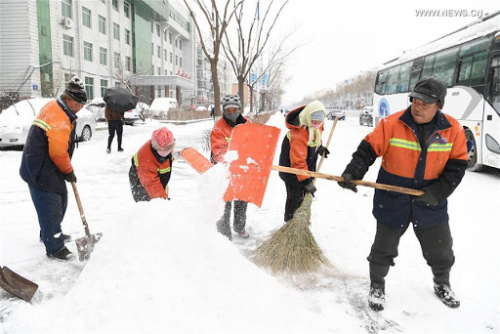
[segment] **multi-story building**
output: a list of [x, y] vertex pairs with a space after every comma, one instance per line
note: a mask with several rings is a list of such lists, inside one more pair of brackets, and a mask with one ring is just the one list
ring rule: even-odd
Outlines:
[[[211, 107], [215, 101], [214, 96], [214, 91], [210, 63], [202, 49], [200, 44], [198, 41], [197, 54], [197, 104]], [[218, 69], [218, 75], [221, 98], [227, 94], [231, 94], [232, 90], [233, 71], [230, 62], [221, 54], [219, 54]]]
[[128, 85], [142, 101], [149, 103], [156, 97], [173, 97], [178, 99], [179, 105], [192, 103], [196, 95], [195, 69], [196, 45], [190, 17], [177, 1], [150, 0], [0, 0], [0, 92], [17, 93], [22, 97], [57, 96], [71, 76], [77, 75], [84, 80], [89, 98], [102, 97], [107, 88], [117, 85]]

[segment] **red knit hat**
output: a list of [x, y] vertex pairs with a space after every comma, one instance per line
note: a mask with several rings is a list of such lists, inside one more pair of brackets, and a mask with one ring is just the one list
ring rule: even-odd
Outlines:
[[154, 149], [162, 156], [166, 156], [172, 151], [174, 144], [175, 139], [171, 131], [165, 127], [161, 127], [163, 128], [158, 129], [153, 132], [151, 142]]

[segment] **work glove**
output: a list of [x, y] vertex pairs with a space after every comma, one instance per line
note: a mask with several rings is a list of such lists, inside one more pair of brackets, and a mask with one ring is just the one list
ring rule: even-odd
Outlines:
[[416, 197], [415, 198], [416, 201], [420, 201], [425, 203], [429, 205], [435, 206], [439, 204], [439, 201], [429, 189], [429, 188], [420, 189], [425, 192], [423, 195]]
[[308, 184], [304, 187], [306, 191], [306, 192], [310, 193], [314, 198], [314, 194], [316, 191], [317, 190], [314, 184], [312, 183], [314, 182], [312, 182]]
[[72, 172], [65, 174], [63, 174], [64, 179], [69, 183], [74, 182], [76, 183], [77, 181], [77, 179], [73, 171]]
[[317, 151], [319, 156], [323, 156], [323, 152], [324, 153], [324, 157], [327, 158], [330, 153], [330, 152], [327, 148], [323, 146], [319, 146]]
[[357, 190], [356, 185], [351, 182], [353, 180], [353, 176], [350, 174], [345, 173], [341, 175], [344, 179], [344, 181], [338, 181], [339, 186], [343, 188], [351, 190], [356, 193], [357, 193]]

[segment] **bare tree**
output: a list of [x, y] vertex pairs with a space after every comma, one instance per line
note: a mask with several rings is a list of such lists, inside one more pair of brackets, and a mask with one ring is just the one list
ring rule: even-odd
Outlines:
[[[286, 0], [280, 7], [269, 25], [266, 24], [270, 15], [275, 0], [271, 0], [261, 21], [260, 18], [260, 1], [257, 1], [253, 17], [249, 23], [248, 32], [245, 32], [243, 18], [244, 2], [239, 8], [235, 15], [235, 19], [237, 26], [237, 49], [231, 46], [230, 39], [226, 30], [225, 39], [226, 41], [223, 45], [223, 51], [230, 62], [238, 82], [238, 94], [243, 100], [245, 83], [249, 86], [251, 95], [250, 103], [253, 110], [253, 86], [255, 82], [252, 84], [249, 79], [250, 73], [254, 65], [262, 54], [269, 40], [272, 31], [283, 9], [290, 0]], [[281, 48], [285, 40], [294, 32], [290, 32], [283, 40], [280, 46]], [[259, 74], [260, 78], [265, 71]]]
[[[187, 0], [183, 0], [192, 18], [199, 36], [201, 47], [210, 64], [211, 68], [212, 79], [214, 90], [214, 95], [215, 113], [219, 116], [221, 115], [220, 102], [220, 87], [217, 70], [222, 39], [230, 22], [234, 16], [235, 12], [241, 5], [244, 0], [237, 3], [235, 3], [231, 0], [225, 0], [226, 2], [224, 8], [223, 15], [219, 10], [216, 0], [210, 0], [210, 8], [206, 5], [204, 0], [190, 0], [195, 3], [205, 18], [206, 22], [209, 26], [211, 41], [212, 45], [209, 47], [205, 41], [200, 25], [203, 22], [198, 22], [198, 20]], [[231, 10], [229, 6], [232, 1], [234, 6]]]

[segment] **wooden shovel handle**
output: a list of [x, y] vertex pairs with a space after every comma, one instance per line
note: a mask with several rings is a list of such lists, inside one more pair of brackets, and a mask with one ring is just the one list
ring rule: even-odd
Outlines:
[[81, 203], [80, 197], [77, 189], [76, 182], [72, 181], [71, 183], [75, 196], [75, 197], [80, 214], [85, 231], [87, 237], [91, 237], [90, 233], [86, 219], [82, 204]]
[[[389, 191], [418, 196], [422, 195], [426, 192], [419, 190], [396, 186], [365, 181], [361, 180], [353, 180], [352, 183], [357, 185], [379, 189]], [[343, 177], [327, 174], [309, 171], [281, 166], [274, 165], [270, 167], [272, 170], [284, 172], [293, 174], [297, 175], [301, 175], [330, 180], [335, 181], [344, 181]]]

